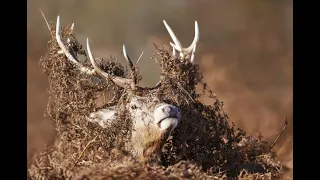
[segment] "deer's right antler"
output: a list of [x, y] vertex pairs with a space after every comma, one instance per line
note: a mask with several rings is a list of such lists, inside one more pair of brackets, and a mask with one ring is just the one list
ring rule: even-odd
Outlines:
[[[131, 70], [131, 78], [125, 78], [117, 76], [111, 75], [103, 71], [97, 64], [92, 54], [89, 43], [89, 39], [87, 37], [87, 43], [86, 41], [88, 55], [91, 63], [93, 67], [93, 69], [91, 69], [82, 65], [77, 59], [75, 53], [74, 55], [70, 52], [72, 47], [66, 47], [61, 38], [60, 33], [60, 18], [61, 17], [57, 16], [56, 29], [56, 40], [63, 53], [71, 63], [75, 65], [81, 72], [90, 75], [98, 75], [103, 78], [109, 80], [110, 80], [117, 85], [123, 88], [129, 88], [133, 90], [138, 88], [146, 90], [150, 90], [158, 88], [161, 84], [161, 80], [153, 87], [147, 87], [143, 88], [138, 86], [137, 83], [137, 78], [135, 74], [135, 67], [126, 52], [126, 48], [124, 44], [123, 46], [123, 54], [128, 63]], [[71, 27], [71, 30], [75, 29], [74, 28], [74, 22]], [[68, 38], [68, 42], [70, 41]]]
[[[114, 76], [107, 73], [102, 70], [97, 64], [91, 52], [89, 44], [89, 40], [87, 37], [87, 49], [89, 58], [92, 65], [94, 69], [91, 69], [82, 65], [70, 52], [69, 48], [66, 47], [62, 41], [60, 34], [60, 19], [58, 15], [57, 19], [56, 28], [56, 39], [59, 46], [64, 54], [70, 62], [77, 66], [79, 70], [83, 73], [90, 75], [98, 75], [105, 79], [111, 80], [112, 82], [121, 87], [126, 88], [130, 87], [131, 88], [135, 88], [136, 85], [134, 80], [117, 76]], [[128, 57], [127, 55], [126, 57], [127, 61], [129, 61], [130, 68], [132, 68], [132, 63]], [[74, 28], [74, 24], [73, 23], [72, 28]]]

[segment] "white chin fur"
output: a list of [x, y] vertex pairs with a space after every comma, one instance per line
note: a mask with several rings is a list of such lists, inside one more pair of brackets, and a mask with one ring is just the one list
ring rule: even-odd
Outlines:
[[161, 131], [164, 131], [169, 129], [173, 129], [177, 126], [178, 122], [179, 121], [175, 118], [167, 118], [163, 120], [162, 120], [160, 124], [160, 127]]

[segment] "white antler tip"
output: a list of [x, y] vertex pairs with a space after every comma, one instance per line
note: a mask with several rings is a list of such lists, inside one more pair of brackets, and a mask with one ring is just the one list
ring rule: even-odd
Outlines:
[[166, 28], [168, 29], [168, 28], [172, 31], [171, 29], [165, 20], [163, 20], [163, 22]]
[[128, 58], [126, 50], [126, 47], [123, 43], [123, 54], [126, 59]]
[[59, 15], [57, 16], [57, 20], [56, 24], [59, 25], [60, 23], [60, 19]]
[[165, 20], [163, 20], [163, 22], [166, 28], [171, 28], [169, 26]]
[[177, 37], [176, 37], [174, 33], [170, 27], [166, 22], [167, 21], [163, 20], [165, 27], [166, 28], [168, 32], [171, 37], [171, 38], [173, 41], [175, 45], [175, 49], [179, 51], [182, 51], [182, 46], [180, 42]]
[[72, 23], [71, 28], [72, 31], [74, 28], [74, 23]]
[[91, 60], [91, 58], [92, 54], [90, 48], [89, 42], [89, 38], [87, 38], [86, 41], [88, 54]]
[[60, 27], [60, 18], [58, 14], [57, 18], [56, 27], [56, 36], [58, 39]]
[[195, 27], [198, 31], [199, 28], [198, 23], [199, 22], [195, 21]]

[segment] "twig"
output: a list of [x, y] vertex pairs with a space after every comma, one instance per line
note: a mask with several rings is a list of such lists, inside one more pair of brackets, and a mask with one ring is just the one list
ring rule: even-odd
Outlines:
[[54, 37], [54, 36], [51, 29], [49, 24], [47, 20], [43, 11], [41, 10], [43, 9], [39, 9], [45, 21], [50, 32], [50, 34], [52, 37], [53, 39]]
[[191, 102], [195, 102], [195, 101], [187, 91], [183, 88], [179, 82], [177, 84], [180, 89], [193, 101]]
[[144, 53], [144, 52], [143, 50], [137, 61], [135, 65], [137, 65], [139, 62]]
[[275, 136], [279, 134], [280, 132], [281, 134], [281, 130], [275, 133], [276, 134], [270, 135], [270, 136], [266, 138], [262, 141], [260, 142], [265, 142]]
[[98, 136], [99, 135], [95, 136], [95, 138], [94, 138], [89, 142], [87, 144], [83, 150], [78, 157], [76, 161], [73, 165], [72, 168], [75, 167], [75, 166], [79, 161], [82, 156], [87, 148], [88, 148], [90, 144], [94, 142]]
[[154, 47], [158, 50], [159, 49], [157, 45], [154, 43], [153, 42]]
[[268, 151], [268, 154], [270, 152], [273, 147], [274, 147], [280, 136], [281, 136], [288, 124], [288, 121], [286, 116], [284, 127], [283, 125], [283, 127], [279, 134], [273, 143], [270, 147]]

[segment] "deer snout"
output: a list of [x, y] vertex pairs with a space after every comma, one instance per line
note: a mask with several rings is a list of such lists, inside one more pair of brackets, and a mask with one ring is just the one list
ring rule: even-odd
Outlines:
[[171, 131], [177, 126], [179, 122], [181, 117], [181, 113], [178, 107], [172, 105], [166, 104], [162, 104], [157, 107], [154, 112], [155, 124], [157, 124], [161, 131], [165, 131], [169, 130]]

